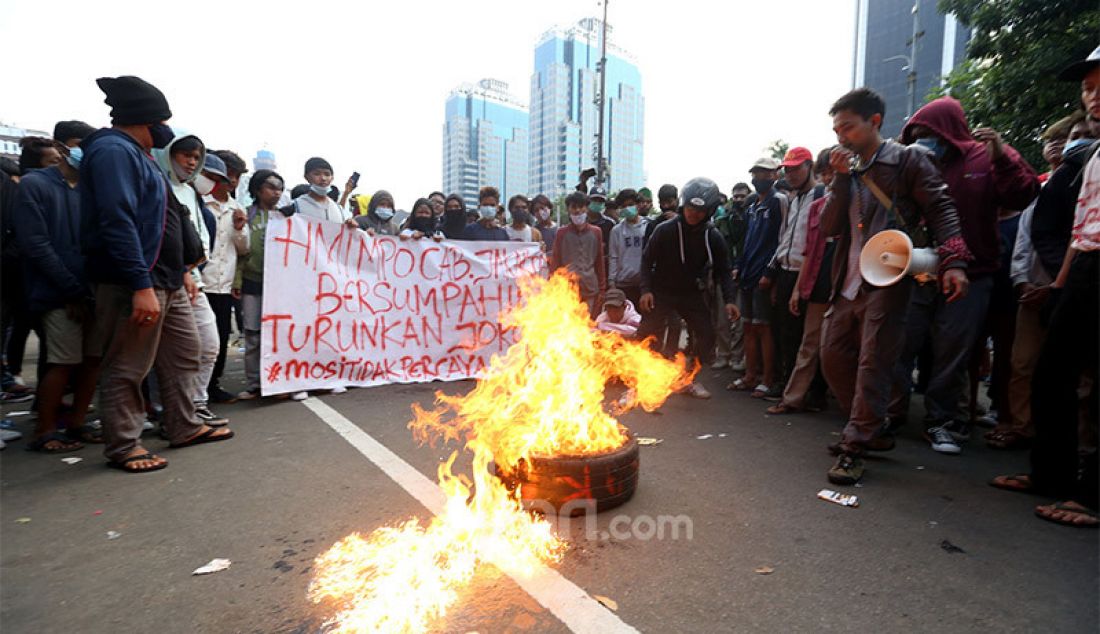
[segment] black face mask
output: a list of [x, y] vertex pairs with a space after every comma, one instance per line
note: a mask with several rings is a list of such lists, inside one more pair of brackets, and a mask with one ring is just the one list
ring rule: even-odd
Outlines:
[[757, 193], [763, 195], [772, 189], [776, 181], [775, 179], [757, 179], [752, 179], [752, 184]]
[[154, 148], [162, 149], [168, 146], [175, 136], [170, 126], [162, 123], [156, 123], [148, 126]]
[[410, 229], [424, 233], [430, 233], [434, 227], [434, 219], [429, 217], [427, 218], [417, 216], [412, 218], [410, 222]]
[[512, 212], [512, 217], [515, 222], [522, 224], [530, 224], [531, 219], [527, 211], [521, 211], [517, 210], [517, 211]]

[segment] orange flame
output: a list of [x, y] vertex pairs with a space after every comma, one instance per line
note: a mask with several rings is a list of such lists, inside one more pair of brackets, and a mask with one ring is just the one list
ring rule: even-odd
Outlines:
[[627, 441], [626, 429], [603, 408], [603, 392], [608, 381], [618, 378], [630, 388], [628, 401], [621, 404], [620, 411], [639, 405], [648, 411], [658, 408], [672, 392], [689, 384], [695, 372], [685, 372], [682, 357], [670, 362], [638, 342], [629, 341], [616, 333], [596, 331], [571, 276], [556, 274], [548, 280], [532, 276], [519, 281], [526, 301], [501, 317], [502, 324], [517, 328], [522, 337], [502, 356], [493, 357], [486, 373], [466, 396], [450, 396], [436, 392], [436, 409], [428, 411], [413, 404], [414, 420], [408, 425], [420, 442], [442, 440], [462, 441], [473, 454], [472, 481], [451, 471], [456, 454], [438, 469], [439, 482], [447, 500], [444, 510], [424, 527], [417, 519], [378, 529], [366, 539], [357, 533], [345, 537], [317, 559], [308, 595], [314, 602], [331, 601], [339, 611], [325, 625], [334, 632], [423, 632], [455, 602], [458, 589], [471, 579], [479, 562], [508, 562], [509, 573], [532, 574], [542, 565], [559, 561], [567, 547], [544, 520], [524, 511], [517, 497], [491, 474], [491, 462], [511, 469], [530, 456], [591, 455], [617, 449]]

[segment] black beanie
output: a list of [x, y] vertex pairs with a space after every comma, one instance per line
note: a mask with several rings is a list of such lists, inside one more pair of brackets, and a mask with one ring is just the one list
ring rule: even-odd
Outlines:
[[306, 176], [310, 172], [317, 169], [326, 169], [332, 172], [333, 170], [331, 164], [325, 159], [318, 157], [312, 157], [306, 161], [305, 166], [304, 173]]
[[134, 125], [159, 123], [173, 117], [163, 93], [153, 85], [135, 76], [122, 76], [115, 78], [106, 77], [97, 79], [96, 83], [106, 96], [105, 103], [112, 108], [111, 113], [112, 123], [120, 125]]

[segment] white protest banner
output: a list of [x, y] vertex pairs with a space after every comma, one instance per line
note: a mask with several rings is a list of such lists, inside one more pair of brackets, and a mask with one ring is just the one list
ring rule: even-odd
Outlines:
[[487, 368], [492, 354], [504, 352], [516, 339], [514, 330], [500, 325], [497, 314], [519, 302], [517, 279], [530, 274], [545, 275], [546, 260], [537, 243], [406, 240], [388, 236], [375, 236], [338, 224], [298, 215], [287, 218], [273, 212], [265, 237], [261, 364], [262, 392], [272, 394], [314, 389], [471, 378]]

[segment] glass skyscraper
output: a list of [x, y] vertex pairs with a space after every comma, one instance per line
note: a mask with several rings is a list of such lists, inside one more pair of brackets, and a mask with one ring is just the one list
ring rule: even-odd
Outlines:
[[[530, 104], [530, 151], [529, 188], [532, 193], [542, 193], [555, 198], [573, 190], [583, 169], [596, 166], [596, 137], [598, 125], [597, 95], [599, 88], [598, 70], [602, 22], [594, 18], [587, 18], [568, 28], [555, 28], [542, 35], [536, 45]], [[627, 187], [638, 188], [644, 185], [643, 152], [644, 102], [641, 91], [641, 76], [632, 56], [612, 42], [610, 25], [608, 29], [604, 154], [609, 167], [607, 187], [610, 192]]]
[[955, 66], [963, 60], [970, 35], [969, 29], [958, 23], [954, 15], [939, 13], [936, 0], [856, 0], [856, 33], [853, 87], [867, 86], [882, 95], [886, 103], [886, 115], [882, 128], [883, 137], [898, 136], [908, 117], [907, 66], [903, 57], [909, 56], [915, 20], [918, 34], [916, 48], [916, 76], [914, 96], [914, 111], [924, 104], [927, 96]]
[[501, 191], [501, 204], [505, 204], [509, 196], [528, 193], [528, 113], [526, 107], [508, 93], [508, 85], [504, 82], [492, 79], [483, 79], [475, 85], [463, 85], [451, 92], [446, 102], [443, 132], [443, 192], [459, 193], [469, 206], [476, 206], [479, 188], [483, 186], [495, 186]]

